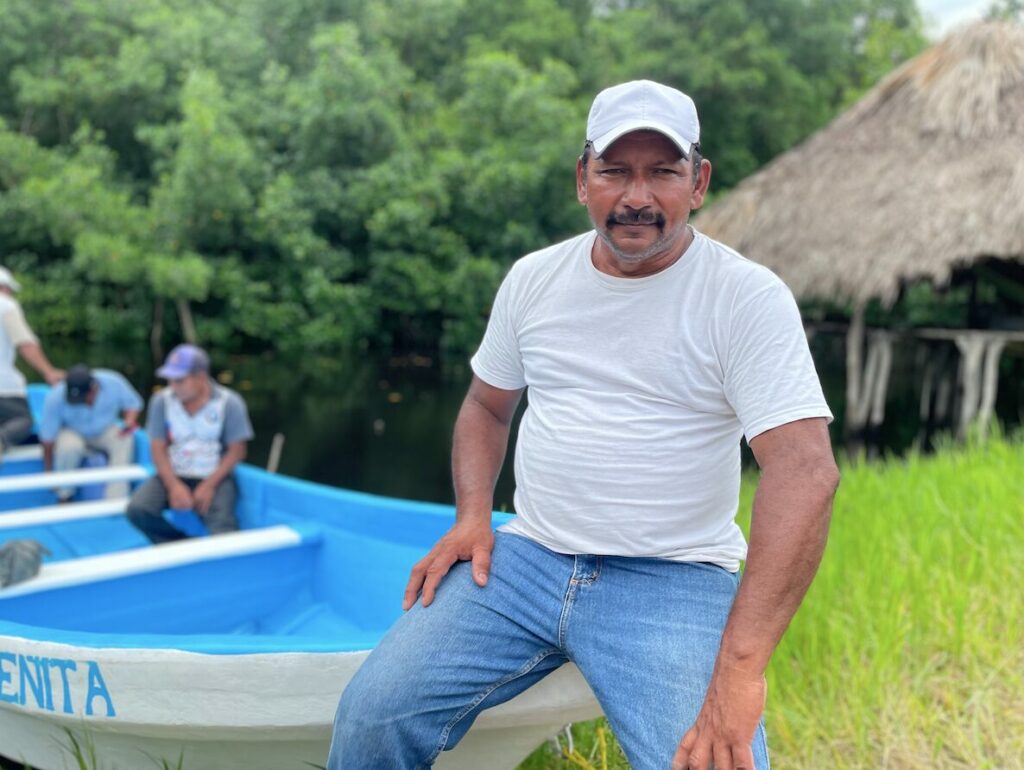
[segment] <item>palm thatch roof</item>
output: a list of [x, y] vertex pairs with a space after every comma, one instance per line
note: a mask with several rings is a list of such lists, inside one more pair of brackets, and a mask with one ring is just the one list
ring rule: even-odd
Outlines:
[[796, 148], [780, 156], [697, 217], [696, 227], [779, 273], [798, 296], [863, 301], [874, 297], [892, 303], [903, 279], [927, 277], [940, 284], [947, 282], [953, 270], [987, 256], [1024, 260], [1024, 26], [1011, 22], [982, 22], [961, 29], [893, 72], [844, 114]]

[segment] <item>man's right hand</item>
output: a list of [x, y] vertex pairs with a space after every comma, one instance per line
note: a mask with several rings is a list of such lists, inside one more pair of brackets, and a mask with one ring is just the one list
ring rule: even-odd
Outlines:
[[459, 522], [438, 541], [427, 555], [413, 567], [403, 600], [403, 610], [409, 610], [415, 603], [417, 597], [422, 591], [422, 604], [425, 608], [433, 601], [437, 587], [456, 561], [472, 561], [472, 571], [475, 582], [482, 587], [486, 585], [490, 568], [491, 556], [494, 545], [494, 535], [489, 519], [479, 524]]
[[169, 489], [169, 499], [170, 507], [175, 510], [186, 511], [192, 509], [194, 504], [192, 493], [188, 486], [178, 479]]

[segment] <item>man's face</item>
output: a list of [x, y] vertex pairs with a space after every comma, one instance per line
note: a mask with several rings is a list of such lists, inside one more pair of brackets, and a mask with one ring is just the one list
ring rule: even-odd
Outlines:
[[178, 400], [185, 404], [189, 403], [199, 397], [201, 393], [202, 380], [204, 376], [202, 373], [192, 373], [181, 378], [168, 380], [169, 385]]
[[678, 147], [670, 140], [658, 132], [643, 130], [627, 134], [617, 140], [599, 157], [591, 157], [585, 173], [580, 163], [577, 170], [578, 199], [587, 207], [589, 215], [605, 246], [617, 261], [628, 265], [637, 264], [659, 257], [676, 256], [686, 241], [686, 228], [690, 211], [702, 205], [710, 172], [710, 164], [697, 170], [696, 185], [691, 162], [682, 157]]

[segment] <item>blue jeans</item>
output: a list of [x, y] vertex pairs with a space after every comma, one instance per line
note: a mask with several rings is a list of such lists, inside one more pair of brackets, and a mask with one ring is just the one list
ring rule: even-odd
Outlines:
[[[714, 565], [641, 558], [559, 554], [520, 536], [498, 532], [488, 584], [482, 589], [472, 581], [470, 562], [458, 562], [443, 581], [433, 603], [425, 609], [419, 602], [399, 619], [367, 659], [341, 695], [327, 770], [390, 770], [430, 767], [442, 750], [454, 747], [482, 710], [509, 700], [569, 660], [575, 663], [589, 683], [634, 770], [667, 770], [680, 740], [696, 719], [715, 663], [721, 637], [738, 585], [738, 576]], [[752, 741], [756, 770], [769, 768], [763, 723]]]

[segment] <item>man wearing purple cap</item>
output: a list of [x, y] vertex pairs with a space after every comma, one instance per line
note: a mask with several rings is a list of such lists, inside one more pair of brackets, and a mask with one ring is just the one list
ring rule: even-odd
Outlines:
[[186, 538], [187, 534], [167, 521], [162, 514], [166, 508], [182, 511], [194, 510], [202, 519], [210, 535], [237, 530], [235, 507], [237, 491], [233, 476], [234, 467], [245, 458], [247, 444], [253, 433], [245, 403], [237, 393], [214, 382], [209, 375], [209, 359], [205, 351], [193, 345], [183, 344], [173, 349], [156, 373], [168, 381], [169, 387], [156, 394], [150, 401], [146, 425], [151, 441], [151, 454], [158, 474], [145, 482], [132, 494], [127, 511], [128, 519], [156, 544]]
[[[711, 167], [699, 154], [699, 124], [693, 100], [671, 87], [637, 80], [602, 91], [593, 102], [577, 173], [577, 199], [587, 208], [594, 230], [518, 260], [498, 291], [484, 338], [471, 363], [475, 375], [455, 425], [453, 459], [457, 523], [412, 570], [402, 616], [362, 666], [340, 699], [329, 769], [426, 767], [459, 741], [480, 711], [511, 698], [567, 661], [575, 662], [593, 690], [634, 769], [763, 770], [769, 766], [763, 724], [766, 665], [816, 571], [823, 550], [838, 476], [826, 427], [831, 415], [819, 385], [795, 301], [777, 276], [698, 232], [687, 221], [708, 190]], [[492, 532], [492, 496], [516, 408], [526, 387], [530, 396], [516, 442], [516, 518]], [[740, 440], [745, 436], [762, 470], [754, 506], [749, 550], [735, 519], [740, 485]]]

